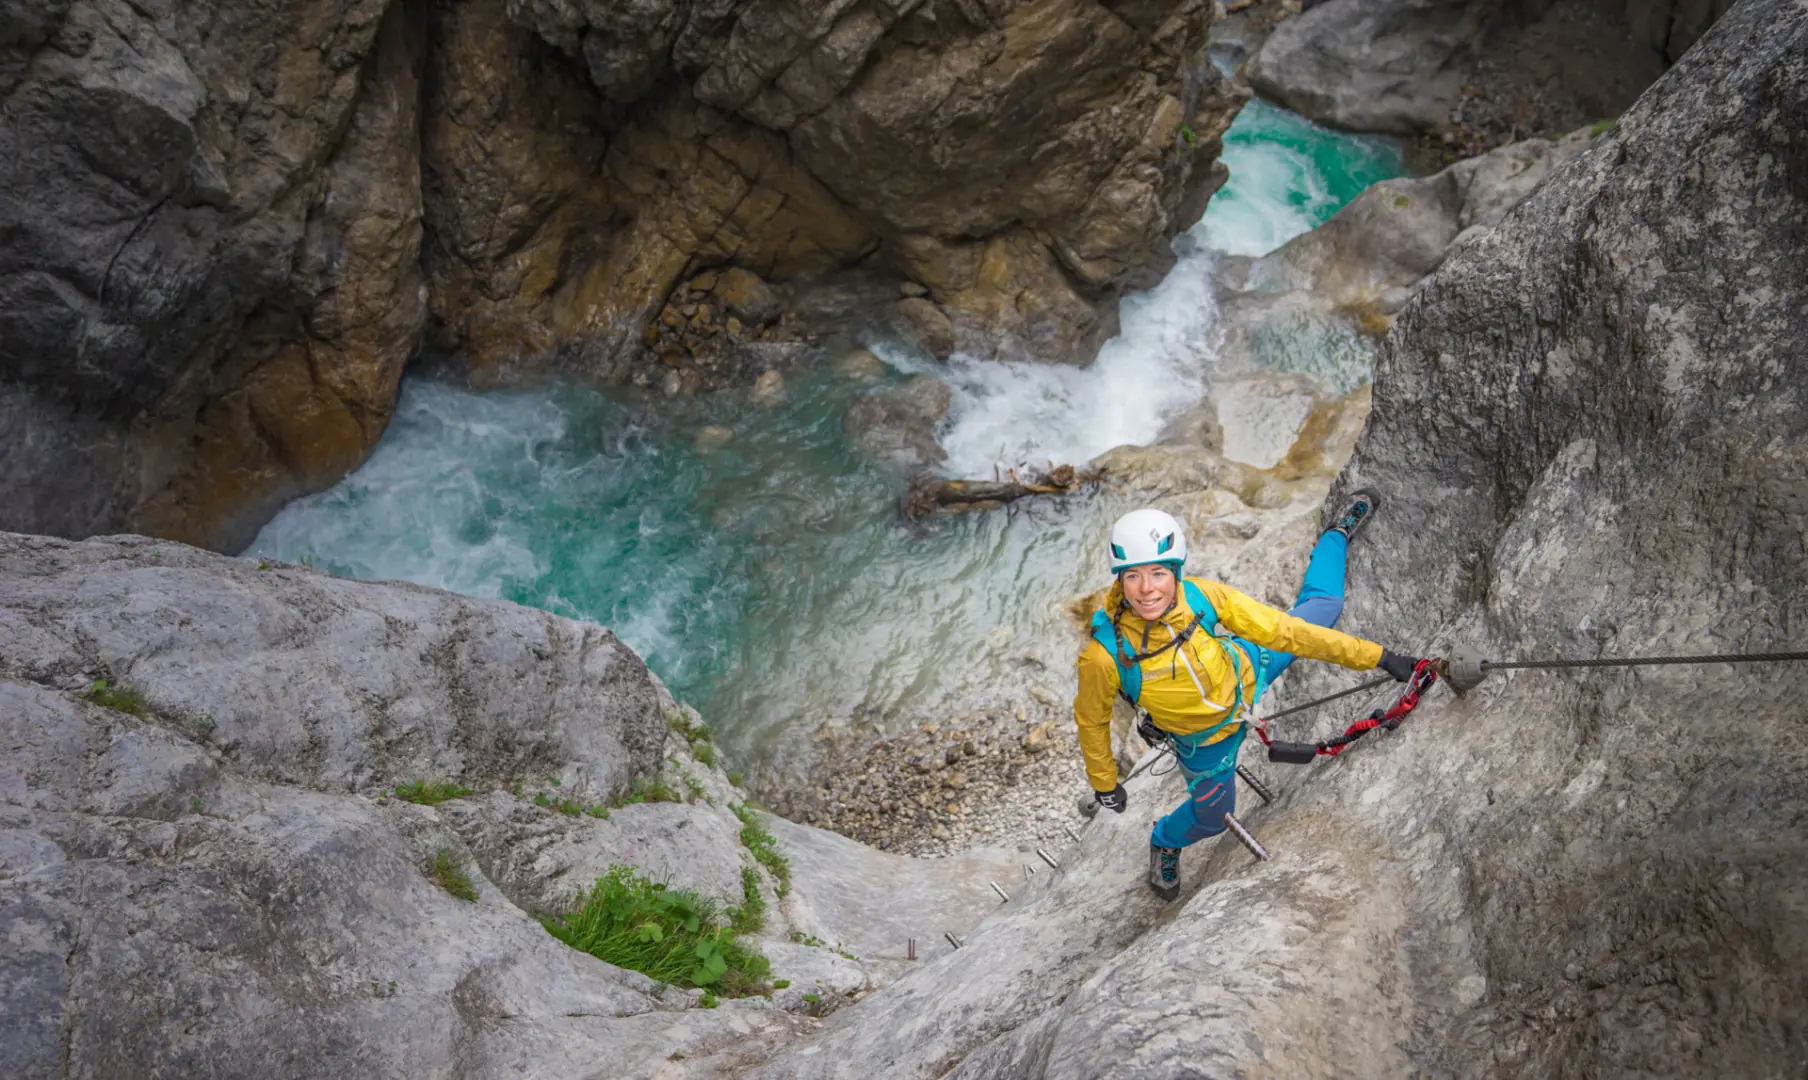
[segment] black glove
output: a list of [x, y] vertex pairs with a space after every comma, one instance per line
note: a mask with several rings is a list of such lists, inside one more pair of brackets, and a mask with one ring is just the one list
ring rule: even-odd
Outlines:
[[1411, 679], [1418, 663], [1420, 662], [1418, 658], [1394, 653], [1384, 648], [1381, 659], [1376, 666], [1397, 681], [1405, 682]]
[[1127, 793], [1120, 782], [1111, 792], [1094, 792], [1095, 799], [1100, 806], [1122, 814], [1127, 807]]
[[1166, 733], [1156, 726], [1150, 714], [1145, 711], [1141, 713], [1140, 719], [1136, 731], [1149, 746], [1157, 746], [1166, 741], [1167, 737]]

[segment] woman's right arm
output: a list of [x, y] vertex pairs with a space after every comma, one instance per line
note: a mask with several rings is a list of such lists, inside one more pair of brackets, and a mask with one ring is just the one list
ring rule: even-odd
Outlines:
[[1119, 681], [1116, 666], [1106, 649], [1095, 640], [1089, 642], [1077, 658], [1078, 688], [1074, 702], [1074, 712], [1080, 747], [1091, 787], [1097, 792], [1111, 792], [1118, 784], [1116, 764], [1111, 751], [1110, 728]]

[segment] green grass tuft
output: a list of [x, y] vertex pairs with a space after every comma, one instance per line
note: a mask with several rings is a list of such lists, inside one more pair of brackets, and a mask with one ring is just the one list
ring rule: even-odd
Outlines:
[[696, 760], [708, 767], [714, 767], [717, 761], [717, 752], [713, 742], [713, 734], [706, 723], [692, 722], [683, 710], [671, 710], [664, 715], [669, 729], [684, 738]]
[[464, 901], [476, 901], [479, 895], [474, 883], [455, 853], [451, 848], [442, 846], [434, 852], [428, 871], [429, 878], [451, 895]]
[[653, 802], [683, 802], [683, 797], [658, 777], [639, 779], [633, 783], [627, 791], [616, 799], [613, 805], [617, 807], [633, 804]]
[[771, 872], [777, 882], [778, 893], [781, 898], [788, 894], [790, 875], [789, 863], [785, 856], [778, 850], [775, 839], [760, 821], [756, 811], [742, 803], [733, 805], [732, 810], [744, 825], [739, 838], [757, 861]]
[[1618, 119], [1610, 117], [1597, 120], [1589, 127], [1590, 139], [1599, 137], [1612, 128]]
[[772, 984], [773, 990], [781, 990], [789, 987], [792, 984], [787, 980], [783, 979], [773, 980]]
[[638, 875], [631, 866], [615, 865], [597, 882], [580, 908], [561, 919], [542, 919], [548, 932], [568, 945], [623, 968], [639, 971], [659, 981], [687, 988], [706, 988], [729, 998], [769, 992], [763, 981], [770, 971], [769, 961], [754, 948], [740, 941], [733, 926], [722, 924], [716, 904], [690, 890], [672, 889]]
[[730, 925], [736, 934], [748, 935], [756, 933], [764, 927], [766, 904], [759, 890], [758, 873], [753, 867], [743, 867], [742, 873], [743, 889], [743, 905], [730, 911]]
[[136, 717], [144, 717], [150, 710], [140, 691], [124, 683], [112, 683], [104, 679], [96, 680], [80, 696], [85, 700], [97, 705]]
[[417, 779], [396, 786], [390, 791], [391, 796], [400, 800], [426, 806], [434, 806], [450, 800], [473, 794], [473, 790], [454, 780], [444, 779]]

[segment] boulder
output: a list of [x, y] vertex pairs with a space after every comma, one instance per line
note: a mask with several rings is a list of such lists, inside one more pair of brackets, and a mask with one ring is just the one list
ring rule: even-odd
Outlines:
[[1727, 0], [1537, 0], [1326, 0], [1277, 25], [1248, 65], [1249, 80], [1259, 93], [1313, 119], [1348, 130], [1418, 135], [1465, 129], [1492, 142], [1506, 142], [1529, 133], [1552, 134], [1619, 113], [1731, 5]]
[[844, 415], [843, 428], [850, 442], [864, 455], [879, 464], [903, 471], [912, 471], [941, 463], [947, 456], [935, 439], [935, 428], [947, 414], [953, 395], [947, 384], [931, 376], [918, 375], [897, 386], [857, 397]]

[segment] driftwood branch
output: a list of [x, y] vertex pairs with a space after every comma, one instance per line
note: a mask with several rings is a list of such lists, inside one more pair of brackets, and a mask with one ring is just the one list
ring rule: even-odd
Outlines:
[[1100, 478], [1098, 473], [1079, 473], [1070, 465], [1055, 466], [1051, 464], [1047, 470], [1025, 478], [1013, 470], [993, 480], [951, 480], [922, 477], [913, 482], [904, 499], [905, 515], [912, 520], [918, 520], [932, 513], [957, 513], [972, 510], [992, 509], [1030, 495], [1065, 494], [1081, 485], [1095, 482]]

